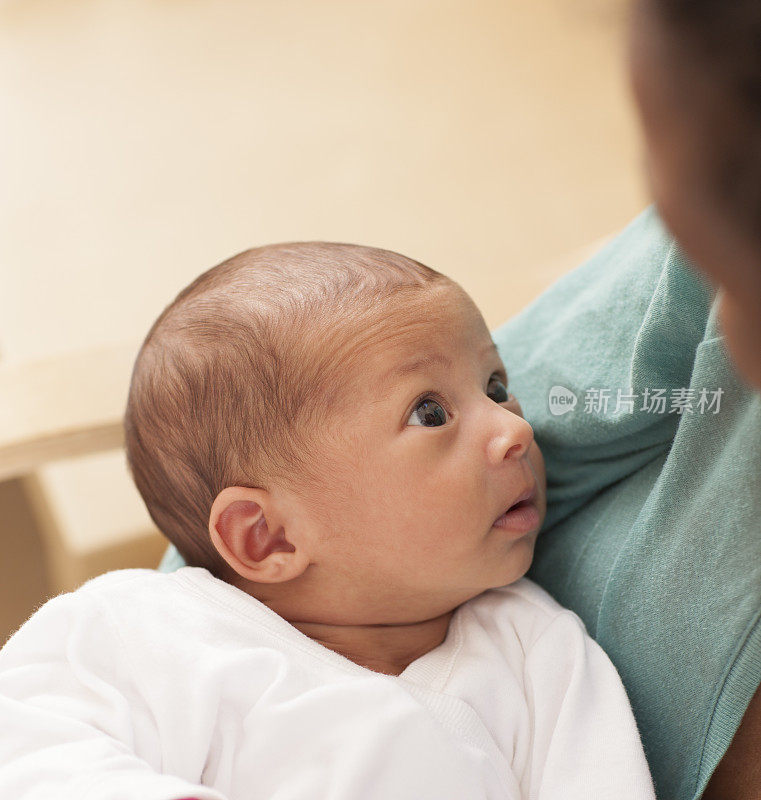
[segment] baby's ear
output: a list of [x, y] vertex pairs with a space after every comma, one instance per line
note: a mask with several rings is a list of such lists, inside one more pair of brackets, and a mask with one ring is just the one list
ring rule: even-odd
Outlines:
[[226, 487], [217, 496], [210, 511], [209, 530], [212, 542], [224, 560], [240, 575], [250, 581], [264, 583], [278, 583], [293, 579], [303, 573], [309, 563], [308, 555], [303, 549], [299, 549], [286, 539], [285, 520], [276, 508], [271, 494], [264, 489], [240, 487]]

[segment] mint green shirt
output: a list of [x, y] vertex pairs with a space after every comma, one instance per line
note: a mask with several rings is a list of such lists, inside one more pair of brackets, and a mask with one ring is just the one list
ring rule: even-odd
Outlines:
[[[521, 403], [547, 461], [548, 511], [529, 576], [582, 617], [588, 629], [616, 664], [632, 703], [660, 799], [689, 800], [699, 797], [731, 740], [761, 677], [761, 398], [742, 383], [728, 361], [710, 286], [689, 267], [652, 209], [643, 213], [600, 253], [556, 283], [533, 304], [493, 333], [505, 363], [511, 388]], [[655, 389], [664, 389], [665, 411], [653, 399]]]

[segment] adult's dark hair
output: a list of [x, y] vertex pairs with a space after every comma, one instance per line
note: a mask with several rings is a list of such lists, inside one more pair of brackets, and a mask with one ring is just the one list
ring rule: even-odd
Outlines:
[[682, 76], [697, 85], [689, 87], [698, 98], [701, 85], [706, 88], [704, 95], [704, 116], [695, 118], [695, 125], [702, 129], [695, 133], [703, 137], [710, 183], [727, 210], [761, 248], [761, 2], [757, 0], [644, 0], [665, 26], [677, 60], [683, 60], [688, 68]]

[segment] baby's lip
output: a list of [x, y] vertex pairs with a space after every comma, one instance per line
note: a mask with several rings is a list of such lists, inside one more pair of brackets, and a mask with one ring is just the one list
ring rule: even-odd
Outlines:
[[518, 505], [520, 503], [530, 503], [534, 498], [536, 494], [537, 484], [534, 482], [518, 496], [513, 501], [506, 509], [501, 512], [499, 516], [501, 516], [511, 509]]

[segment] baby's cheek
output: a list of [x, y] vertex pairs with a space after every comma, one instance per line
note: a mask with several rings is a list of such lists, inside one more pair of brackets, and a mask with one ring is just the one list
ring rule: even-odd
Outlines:
[[538, 481], [541, 476], [543, 486], [545, 482], [545, 470], [544, 459], [540, 449], [536, 442], [534, 441], [531, 446], [530, 456], [533, 464], [537, 479]]
[[534, 441], [529, 453], [529, 457], [532, 469], [534, 473], [537, 483], [537, 491], [541, 498], [542, 502], [540, 510], [544, 511], [546, 504], [546, 474], [544, 460], [541, 451]]

